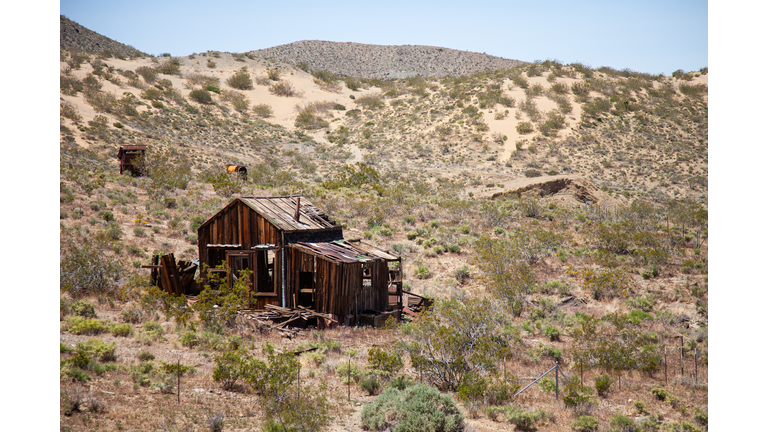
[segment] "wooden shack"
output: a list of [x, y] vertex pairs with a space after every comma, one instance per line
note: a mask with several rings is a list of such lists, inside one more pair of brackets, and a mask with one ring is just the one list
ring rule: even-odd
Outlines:
[[145, 154], [147, 146], [145, 145], [124, 145], [119, 148], [117, 156], [120, 166], [120, 174], [127, 170], [133, 175], [143, 175], [143, 167], [139, 165]]
[[301, 197], [249, 197], [235, 199], [198, 228], [199, 253], [200, 263], [212, 268], [225, 264], [229, 270], [228, 284], [244, 269], [252, 270], [251, 293], [256, 308], [262, 308], [269, 304], [289, 308], [306, 307], [320, 313], [332, 314], [342, 322], [349, 316], [359, 317], [362, 312], [392, 310], [402, 306], [401, 259], [366, 243], [344, 240], [341, 226], [322, 211]]

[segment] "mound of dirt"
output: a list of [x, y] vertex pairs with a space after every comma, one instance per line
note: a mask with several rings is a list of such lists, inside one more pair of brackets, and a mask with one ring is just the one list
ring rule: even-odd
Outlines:
[[533, 178], [519, 179], [505, 185], [506, 190], [492, 194], [491, 199], [518, 197], [522, 195], [532, 193], [564, 204], [581, 205], [588, 201], [590, 205], [606, 202], [609, 198], [590, 179], [579, 176], [546, 176]]

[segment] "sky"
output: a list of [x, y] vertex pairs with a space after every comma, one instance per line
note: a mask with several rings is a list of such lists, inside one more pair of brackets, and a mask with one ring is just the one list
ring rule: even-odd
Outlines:
[[426, 45], [477, 52], [529, 62], [548, 59], [568, 63], [579, 62], [595, 68], [607, 66], [617, 69], [627, 68], [640, 72], [669, 75], [679, 69], [689, 71], [708, 66], [708, 3], [702, 0], [629, 2], [623, 1], [593, 1], [587, 2], [552, 0], [546, 1], [411, 1], [396, 0], [371, 2], [361, 1], [267, 1], [227, 0], [216, 2], [194, 0], [110, 2], [90, 0], [62, 0], [60, 4], [60, 14], [98, 33], [152, 55], [166, 53], [181, 56], [212, 50], [238, 53], [306, 40], [321, 40], [386, 45]]

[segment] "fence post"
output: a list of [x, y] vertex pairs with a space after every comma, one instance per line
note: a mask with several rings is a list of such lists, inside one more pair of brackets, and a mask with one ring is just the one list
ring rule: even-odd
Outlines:
[[667, 384], [667, 348], [668, 347], [664, 346], [664, 368], [665, 380], [665, 384]]
[[680, 347], [681, 367], [681, 377], [684, 377], [684, 373], [683, 352], [683, 337], [681, 334], [680, 339]]
[[177, 358], [177, 398], [179, 404], [180, 402], [180, 354]]
[[559, 362], [556, 361], [556, 366], [555, 373], [556, 371], [555, 377], [556, 377], [555, 381], [556, 387], [556, 400], [560, 399], [559, 398]]
[[694, 354], [695, 373], [695, 384], [697, 387], [697, 360], [699, 356], [699, 352], [697, 348], [696, 347]]
[[348, 354], [348, 401], [352, 400], [351, 399], [351, 354], [352, 353]]

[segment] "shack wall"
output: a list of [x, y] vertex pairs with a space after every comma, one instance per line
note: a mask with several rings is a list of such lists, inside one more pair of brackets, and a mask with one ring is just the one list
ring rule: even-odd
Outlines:
[[[345, 262], [328, 259], [327, 257], [294, 247], [288, 246], [285, 253], [290, 257], [288, 261], [287, 287], [289, 307], [297, 307], [296, 303], [300, 296], [300, 272], [313, 272], [314, 308], [316, 312], [333, 314], [343, 321], [344, 317], [357, 311], [361, 312], [368, 309], [382, 311], [387, 309], [388, 303], [388, 266], [385, 260], [371, 260], [364, 263], [360, 262]], [[371, 273], [371, 280], [370, 287], [363, 287], [363, 266], [369, 266]]]

